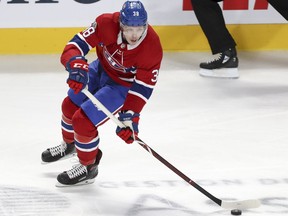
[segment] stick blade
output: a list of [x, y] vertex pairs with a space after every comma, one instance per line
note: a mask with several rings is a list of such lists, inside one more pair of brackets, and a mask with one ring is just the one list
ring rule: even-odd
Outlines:
[[238, 201], [232, 202], [228, 202], [222, 201], [221, 206], [222, 207], [226, 209], [239, 209], [244, 210], [242, 209], [258, 208], [261, 204], [259, 200], [255, 199], [251, 199], [249, 200]]

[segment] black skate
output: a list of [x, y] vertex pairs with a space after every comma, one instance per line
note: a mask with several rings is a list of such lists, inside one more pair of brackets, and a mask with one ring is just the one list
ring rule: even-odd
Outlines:
[[237, 55], [236, 49], [234, 47], [233, 49], [229, 49], [219, 54], [218, 58], [215, 59], [209, 62], [204, 63], [200, 63], [200, 70], [199, 74], [202, 76], [206, 77], [225, 78], [238, 78], [239, 76], [238, 69], [239, 61]]
[[65, 144], [67, 143], [63, 142], [59, 145], [51, 148], [49, 148], [43, 152], [42, 153], [41, 157], [43, 162], [46, 163], [53, 162], [57, 161], [61, 159], [65, 159], [74, 156], [76, 153], [76, 151], [74, 143], [70, 144]]
[[102, 156], [102, 153], [100, 149], [99, 150], [96, 159], [95, 163], [87, 166], [80, 164], [75, 165], [73, 168], [67, 171], [60, 173], [57, 177], [58, 182], [56, 184], [57, 188], [58, 187], [79, 186], [80, 185], [92, 184], [95, 180], [95, 179], [98, 174], [98, 166]]

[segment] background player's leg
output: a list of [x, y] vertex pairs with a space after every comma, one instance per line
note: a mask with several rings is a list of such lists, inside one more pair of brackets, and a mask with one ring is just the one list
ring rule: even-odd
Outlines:
[[268, 2], [283, 16], [288, 22], [288, 1], [286, 0], [268, 0]]

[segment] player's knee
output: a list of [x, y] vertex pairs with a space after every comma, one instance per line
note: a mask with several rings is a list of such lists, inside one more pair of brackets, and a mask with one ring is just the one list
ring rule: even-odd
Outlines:
[[72, 119], [72, 117], [76, 111], [77, 109], [78, 111], [79, 107], [73, 103], [69, 97], [68, 96], [63, 100], [62, 104], [61, 109], [62, 107], [62, 112], [64, 116], [70, 119]]
[[73, 128], [75, 132], [76, 133], [80, 135], [89, 137], [91, 136], [95, 136], [97, 133], [97, 129], [87, 116], [82, 109], [78, 109], [74, 114], [72, 118], [72, 122]]

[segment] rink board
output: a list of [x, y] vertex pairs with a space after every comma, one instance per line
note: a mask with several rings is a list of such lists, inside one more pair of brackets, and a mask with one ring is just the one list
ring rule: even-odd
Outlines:
[[[3, 42], [0, 47], [0, 54], [54, 54], [61, 53], [66, 43], [79, 31], [85, 28], [77, 27], [79, 28], [0, 28], [1, 41]], [[237, 43], [239, 50], [288, 50], [288, 31], [287, 24], [232, 24], [227, 26]], [[206, 38], [199, 25], [177, 25], [173, 26], [154, 26], [155, 30], [159, 34], [164, 51], [206, 51], [210, 49]]]

